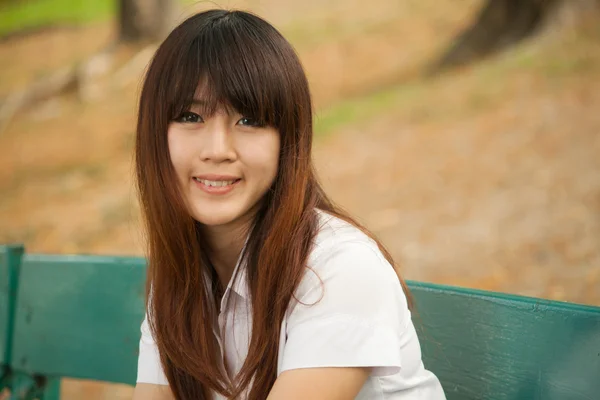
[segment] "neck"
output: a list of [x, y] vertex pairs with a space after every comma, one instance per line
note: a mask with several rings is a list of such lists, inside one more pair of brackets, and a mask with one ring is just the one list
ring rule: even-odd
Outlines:
[[209, 257], [217, 273], [220, 282], [223, 288], [227, 287], [231, 279], [251, 226], [252, 218], [244, 217], [225, 225], [215, 226], [204, 226], [203, 229], [210, 248]]

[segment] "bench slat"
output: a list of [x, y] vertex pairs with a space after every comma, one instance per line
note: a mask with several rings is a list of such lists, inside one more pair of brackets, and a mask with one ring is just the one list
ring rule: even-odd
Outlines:
[[[508, 399], [512, 400], [553, 399], [596, 399], [600, 391], [600, 308], [414, 282], [408, 282], [417, 305], [413, 317], [422, 344], [425, 363], [440, 379], [450, 400]], [[135, 380], [140, 324], [143, 317], [144, 301], [145, 260], [140, 258], [112, 257], [27, 255], [22, 259], [13, 351], [13, 366], [22, 371], [50, 376], [63, 376], [133, 384]]]
[[600, 399], [600, 308], [474, 290], [408, 282], [417, 303], [413, 317], [422, 345], [426, 367], [436, 373], [445, 388], [448, 400], [509, 399], [513, 400], [552, 399]]
[[9, 318], [8, 314], [9, 310], [9, 277], [8, 256], [6, 248], [3, 246], [0, 250], [0, 376], [1, 378], [4, 366], [8, 364], [7, 355], [7, 350], [8, 346], [7, 337], [10, 330], [9, 325]]
[[4, 245], [0, 247], [0, 377], [5, 367], [10, 365], [12, 341], [13, 323], [14, 316], [13, 312], [16, 301], [16, 297], [18, 282], [18, 278], [20, 263], [24, 250], [22, 246], [18, 245]]
[[140, 258], [81, 256], [58, 256], [26, 255], [22, 260], [15, 329], [15, 336], [13, 352], [13, 366], [22, 371], [50, 376], [62, 376], [134, 384], [136, 375], [140, 323], [143, 318], [144, 302], [145, 261]]

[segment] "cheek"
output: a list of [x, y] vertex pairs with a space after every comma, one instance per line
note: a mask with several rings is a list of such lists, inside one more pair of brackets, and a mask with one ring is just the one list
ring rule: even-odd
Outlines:
[[245, 166], [246, 177], [257, 185], [256, 189], [265, 190], [271, 185], [277, 174], [278, 170], [280, 144], [278, 135], [266, 134], [262, 133], [250, 136], [242, 141], [238, 142], [237, 150], [241, 161]]
[[257, 164], [259, 164], [264, 174], [264, 179], [271, 181], [275, 178], [278, 170], [280, 147], [279, 135], [273, 135], [273, 137], [265, 138], [269, 140], [263, 140], [258, 147], [261, 150], [257, 153], [260, 158], [257, 157]]
[[269, 150], [269, 165], [274, 177], [278, 170], [280, 154], [280, 140], [278, 134], [275, 139], [272, 140], [271, 146]]
[[177, 131], [176, 129], [170, 128], [168, 134], [168, 141], [169, 153], [172, 165], [179, 176], [182, 174], [186, 173], [186, 167], [189, 156], [187, 153], [189, 150], [189, 146], [186, 146], [182, 137]]

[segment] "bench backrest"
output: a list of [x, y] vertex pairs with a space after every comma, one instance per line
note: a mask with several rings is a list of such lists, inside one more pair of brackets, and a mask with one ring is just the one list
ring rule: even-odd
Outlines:
[[[417, 305], [413, 317], [422, 345], [425, 365], [440, 378], [449, 400], [492, 399], [600, 399], [600, 308], [414, 282], [408, 282]], [[144, 299], [145, 262], [142, 258], [26, 255], [22, 258], [15, 321], [12, 366], [21, 371], [49, 376], [64, 376], [133, 384], [135, 380], [140, 323], [143, 317]]]
[[140, 258], [86, 256], [60, 256], [26, 255], [22, 258], [14, 330], [13, 357], [12, 365], [14, 369], [33, 374], [90, 379], [131, 384], [135, 383], [140, 326], [144, 311], [145, 260]]
[[10, 288], [9, 279], [9, 269], [7, 260], [8, 256], [4, 250], [0, 254], [0, 376], [1, 376], [5, 366], [9, 363], [7, 351], [8, 345], [8, 332], [12, 329], [9, 325], [9, 318], [8, 314], [9, 310], [9, 292]]
[[10, 288], [9, 279], [9, 269], [7, 260], [8, 256], [4, 250], [0, 254], [0, 377], [4, 370], [5, 366], [9, 364], [7, 349], [9, 345], [8, 342], [8, 332], [12, 329], [9, 325], [9, 318], [8, 314], [9, 310], [9, 292]]
[[448, 399], [464, 400], [495, 399], [549, 400], [572, 399], [600, 399], [600, 308], [465, 289], [409, 282], [416, 301], [416, 308], [413, 319], [418, 330], [426, 366], [437, 374], [442, 382]]
[[15, 307], [18, 278], [19, 265], [23, 252], [22, 246], [0, 246], [0, 378], [10, 364], [11, 354], [14, 311]]

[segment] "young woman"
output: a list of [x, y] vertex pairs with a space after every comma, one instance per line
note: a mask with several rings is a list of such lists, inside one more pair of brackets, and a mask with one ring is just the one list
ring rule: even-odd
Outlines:
[[147, 317], [143, 321], [135, 399], [247, 399], [256, 400], [445, 399], [438, 379], [423, 367], [419, 342], [411, 320], [406, 289], [387, 252], [375, 238], [332, 204], [318, 184], [311, 160], [313, 128], [310, 92], [302, 66], [291, 45], [272, 26], [252, 13], [214, 10], [192, 16], [175, 29], [158, 49], [145, 78], [140, 101], [136, 145], [136, 168], [140, 200], [147, 231], [148, 253]]

